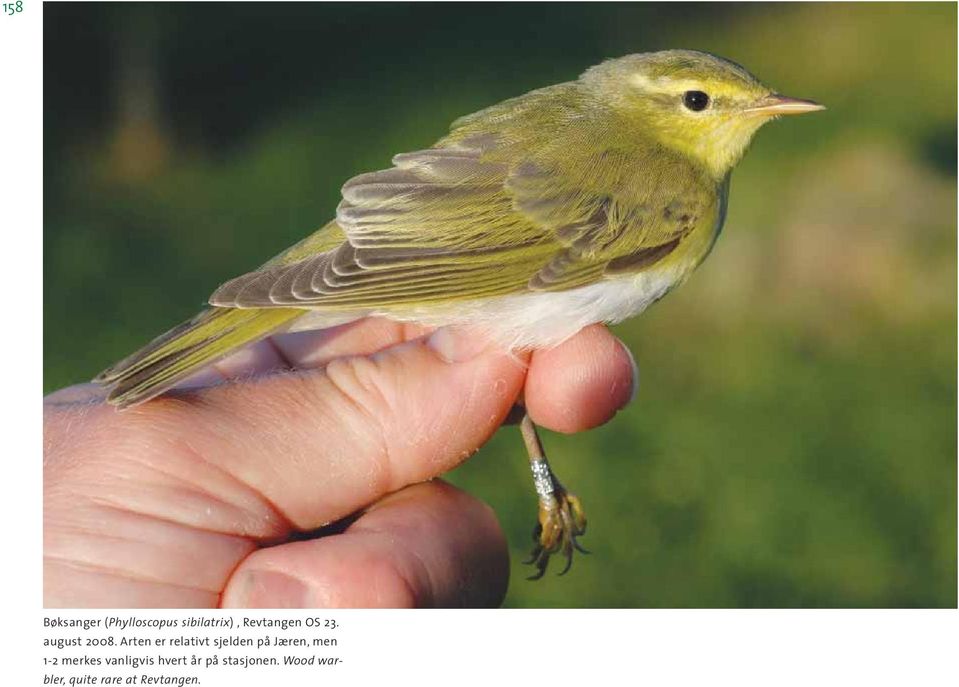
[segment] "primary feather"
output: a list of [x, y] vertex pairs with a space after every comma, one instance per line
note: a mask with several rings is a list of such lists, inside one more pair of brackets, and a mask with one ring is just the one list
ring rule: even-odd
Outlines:
[[121, 408], [145, 401], [162, 393], [206, 365], [213, 363], [244, 345], [265, 337], [303, 314], [298, 310], [278, 309], [249, 311], [223, 308], [212, 308], [203, 311], [193, 318], [155, 339], [143, 348], [99, 374], [93, 381], [113, 386], [108, 400]]

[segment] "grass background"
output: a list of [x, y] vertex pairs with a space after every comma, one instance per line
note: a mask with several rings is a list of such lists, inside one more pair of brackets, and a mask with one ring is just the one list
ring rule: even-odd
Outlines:
[[603, 429], [572, 437], [546, 436], [547, 448], [561, 477], [584, 500], [591, 522], [584, 556], [566, 577], [527, 584], [521, 565], [536, 509], [520, 441], [509, 427], [450, 478], [493, 504], [515, 549], [508, 606], [956, 606], [956, 592], [956, 6], [951, 4], [399, 4], [89, 5], [45, 3], [44, 391], [85, 379], [195, 310], [221, 281], [254, 266], [323, 223], [333, 213], [341, 184], [355, 173], [386, 167], [393, 153], [427, 147], [459, 115], [542, 85], [569, 79], [603, 58], [673, 46], [709, 50], [738, 61], [783, 92], [827, 103], [827, 113], [767, 126], [734, 176], [726, 229], [711, 257], [689, 283], [639, 318], [616, 327], [639, 361], [642, 379], [638, 400]]

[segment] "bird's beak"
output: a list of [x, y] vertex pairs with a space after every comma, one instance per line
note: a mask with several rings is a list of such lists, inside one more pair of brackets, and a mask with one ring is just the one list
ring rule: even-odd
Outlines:
[[770, 116], [791, 115], [817, 111], [827, 109], [822, 105], [810, 100], [787, 97], [779, 94], [772, 94], [760, 100], [755, 105], [744, 110], [744, 113], [749, 115]]

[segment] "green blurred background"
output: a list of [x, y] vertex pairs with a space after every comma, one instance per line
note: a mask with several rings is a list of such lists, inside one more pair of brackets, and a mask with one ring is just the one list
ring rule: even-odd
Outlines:
[[82, 381], [198, 308], [219, 282], [257, 265], [332, 217], [342, 182], [356, 173], [386, 167], [393, 153], [428, 147], [455, 117], [539, 86], [570, 79], [603, 58], [676, 46], [708, 50], [738, 61], [783, 92], [825, 102], [828, 112], [766, 126], [733, 177], [729, 220], [714, 253], [689, 283], [641, 317], [615, 328], [636, 353], [642, 380], [637, 401], [604, 428], [574, 437], [546, 436], [547, 448], [562, 479], [584, 500], [590, 519], [587, 548], [566, 577], [526, 583], [522, 565], [536, 508], [517, 430], [507, 428], [451, 478], [494, 505], [514, 549], [508, 606], [956, 606], [956, 457], [956, 6], [952, 4], [576, 4], [94, 5], [45, 3], [44, 390]]

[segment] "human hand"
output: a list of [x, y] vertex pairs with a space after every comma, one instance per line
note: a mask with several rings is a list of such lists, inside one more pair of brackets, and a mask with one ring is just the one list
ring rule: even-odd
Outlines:
[[[47, 396], [44, 408], [44, 590], [46, 607], [337, 607], [496, 606], [503, 600], [508, 580], [508, 547], [492, 510], [482, 502], [435, 477], [460, 464], [497, 430], [521, 393], [535, 423], [562, 432], [580, 431], [606, 422], [630, 400], [635, 382], [634, 364], [626, 348], [601, 325], [590, 326], [560, 346], [520, 358], [445, 328], [430, 335], [418, 327], [371, 319], [331, 330], [276, 336], [245, 349], [200, 374], [179, 390], [121, 413], [102, 402], [103, 392], [92, 384], [69, 387]], [[212, 383], [235, 377], [246, 381], [217, 385]]]

